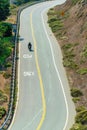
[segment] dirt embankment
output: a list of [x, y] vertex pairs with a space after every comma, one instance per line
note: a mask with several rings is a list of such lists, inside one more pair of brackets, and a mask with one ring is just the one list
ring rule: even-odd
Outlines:
[[[56, 31], [55, 34], [57, 38], [62, 49], [63, 54], [64, 56], [63, 63], [66, 68], [67, 73], [70, 84], [71, 87], [75, 87], [81, 90], [83, 94], [84, 95], [80, 97], [79, 101], [76, 102], [76, 105], [83, 105], [87, 107], [87, 5], [81, 2], [75, 5], [74, 6], [70, 0], [61, 6], [59, 6], [55, 7], [55, 10], [60, 16], [62, 20], [63, 25], [63, 29], [61, 31], [60, 29], [61, 35], [60, 37]], [[69, 54], [66, 54], [66, 51], [69, 52]], [[69, 60], [66, 61], [66, 60], [68, 56]], [[72, 54], [71, 55], [71, 56], [68, 55]], [[70, 63], [71, 61], [72, 63], [72, 64]], [[67, 48], [66, 46], [67, 44]], [[72, 47], [69, 47], [70, 46]]]
[[[70, 84], [72, 99], [74, 101], [76, 108], [77, 114], [75, 118], [75, 126], [73, 126], [71, 130], [85, 130], [87, 129], [87, 4], [86, 0], [67, 0], [63, 5], [57, 6], [56, 7], [49, 10], [48, 15], [48, 22], [60, 45], [63, 55], [63, 64], [66, 70], [68, 79]], [[77, 128], [78, 126], [78, 129]]]

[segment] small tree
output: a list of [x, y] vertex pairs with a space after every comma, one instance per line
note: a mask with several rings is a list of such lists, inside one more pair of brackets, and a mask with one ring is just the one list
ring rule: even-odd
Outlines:
[[1, 39], [3, 37], [10, 37], [12, 34], [12, 28], [11, 24], [3, 22], [1, 22], [0, 25], [0, 35]]
[[0, 0], [0, 21], [5, 20], [9, 14], [9, 8], [10, 4], [9, 6], [9, 0]]

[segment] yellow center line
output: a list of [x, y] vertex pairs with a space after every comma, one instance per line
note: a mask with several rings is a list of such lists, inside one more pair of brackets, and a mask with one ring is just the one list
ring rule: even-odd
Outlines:
[[34, 46], [35, 58], [36, 65], [39, 78], [40, 83], [40, 87], [41, 91], [42, 101], [43, 111], [41, 119], [36, 129], [36, 130], [40, 130], [41, 127], [44, 121], [46, 114], [46, 103], [45, 99], [44, 88], [42, 80], [42, 78], [39, 65], [38, 61], [37, 50], [37, 46], [35, 37], [34, 32], [32, 20], [32, 14], [31, 12], [30, 17], [31, 23], [30, 21], [31, 25], [32, 35], [34, 43]]

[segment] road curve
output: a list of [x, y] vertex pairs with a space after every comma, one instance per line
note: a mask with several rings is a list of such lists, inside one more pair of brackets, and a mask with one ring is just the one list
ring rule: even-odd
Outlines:
[[[66, 81], [62, 78], [65, 78], [60, 68], [57, 67], [57, 65], [60, 60], [56, 62], [55, 61], [56, 58], [60, 58], [57, 55], [55, 59], [55, 54], [57, 54], [53, 51], [58, 51], [56, 47], [56, 44], [52, 45], [52, 43], [47, 34], [43, 17], [43, 11], [46, 10], [55, 5], [63, 3], [65, 1], [58, 0], [60, 1], [49, 1], [34, 5], [23, 10], [20, 17], [20, 28], [19, 33], [20, 37], [19, 46], [19, 60], [18, 85], [19, 89], [18, 96], [18, 103], [15, 117], [9, 129], [12, 130], [66, 130], [67, 129], [67, 125], [69, 121], [69, 106], [67, 102], [70, 99], [67, 99], [69, 95], [67, 93], [67, 97], [65, 94], [66, 90], [64, 87], [63, 82]], [[32, 51], [28, 51], [28, 44], [29, 40], [32, 44]]]

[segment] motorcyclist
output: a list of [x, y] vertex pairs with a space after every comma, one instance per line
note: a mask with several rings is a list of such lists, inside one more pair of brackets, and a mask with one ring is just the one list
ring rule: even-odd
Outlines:
[[31, 50], [32, 46], [31, 42], [29, 42], [28, 45], [29, 50]]

